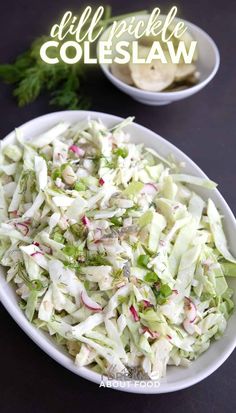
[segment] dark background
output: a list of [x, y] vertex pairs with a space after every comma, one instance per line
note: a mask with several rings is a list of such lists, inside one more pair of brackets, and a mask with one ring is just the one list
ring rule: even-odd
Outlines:
[[[236, 68], [235, 47], [236, 27], [236, 0], [195, 0], [155, 1], [107, 0], [113, 6], [113, 15], [121, 13], [159, 6], [164, 14], [175, 4], [179, 7], [179, 16], [189, 20], [205, 29], [217, 43], [221, 56], [221, 66], [216, 78], [201, 92], [188, 99], [163, 107], [144, 106], [136, 102], [113, 87], [98, 69], [88, 81], [88, 89], [93, 99], [92, 109], [122, 116], [135, 115], [137, 122], [152, 129], [175, 144], [193, 159], [211, 178], [219, 183], [219, 188], [235, 214], [236, 212], [235, 170], [236, 144], [236, 86], [235, 82]], [[189, 389], [166, 395], [135, 395], [107, 389], [99, 389], [98, 386], [70, 373], [47, 356], [25, 335], [1, 306], [0, 312], [1, 346], [0, 355], [1, 377], [0, 400], [0, 413], [30, 412], [35, 413], [85, 412], [108, 411], [113, 413], [126, 411], [135, 413], [161, 411], [170, 413], [175, 412], [236, 412], [236, 353], [234, 352], [221, 368], [207, 379]], [[9, 62], [26, 49], [35, 37], [48, 33], [52, 24], [58, 21], [64, 12], [69, 9], [76, 13], [87, 2], [78, 0], [2, 0], [0, 7], [0, 63]], [[20, 110], [11, 95], [11, 87], [0, 84], [0, 114], [1, 138], [15, 127], [33, 118], [54, 110], [48, 103], [47, 97], [43, 96], [36, 102]], [[106, 4], [103, 2], [96, 2], [89, 0], [89, 4]]]

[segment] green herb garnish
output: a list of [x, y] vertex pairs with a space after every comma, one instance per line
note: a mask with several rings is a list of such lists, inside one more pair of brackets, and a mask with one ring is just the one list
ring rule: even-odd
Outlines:
[[102, 255], [94, 255], [96, 254], [89, 256], [86, 257], [85, 264], [87, 266], [92, 266], [107, 265], [111, 265], [109, 261]]
[[[90, 105], [90, 100], [87, 96], [85, 90], [86, 80], [89, 70], [93, 70], [81, 60], [77, 63], [73, 64], [67, 64], [61, 60], [59, 55], [61, 44], [60, 40], [57, 49], [49, 49], [47, 53], [49, 58], [59, 58], [58, 64], [49, 64], [43, 61], [40, 56], [40, 47], [46, 42], [53, 39], [48, 36], [41, 36], [34, 41], [26, 52], [18, 56], [13, 64], [4, 64], [0, 65], [0, 78], [4, 83], [12, 84], [14, 88], [13, 94], [17, 99], [19, 107], [22, 107], [34, 101], [42, 92], [47, 91], [50, 96], [49, 103], [60, 108], [75, 109], [87, 109]], [[146, 13], [143, 11], [117, 16], [111, 16], [111, 10], [110, 6], [105, 6], [103, 16], [94, 29], [94, 37], [101, 29], [105, 30], [107, 26], [115, 20], [121, 20], [129, 16]], [[85, 21], [82, 29], [83, 40], [80, 44], [82, 48], [85, 41], [88, 41], [87, 32], [92, 20], [93, 16]], [[74, 40], [74, 36], [67, 34], [66, 41]], [[68, 49], [67, 54], [72, 57], [74, 52]]]
[[114, 154], [123, 158], [126, 158], [128, 155], [128, 150], [125, 148], [118, 148], [113, 151]]

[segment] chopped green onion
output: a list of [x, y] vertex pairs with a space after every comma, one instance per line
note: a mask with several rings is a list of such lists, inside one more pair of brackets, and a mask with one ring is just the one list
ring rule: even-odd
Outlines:
[[161, 305], [166, 303], [167, 299], [172, 293], [172, 289], [166, 284], [162, 284], [159, 289], [155, 288], [153, 288], [153, 291], [156, 297], [157, 303], [157, 304]]
[[66, 245], [62, 250], [64, 254], [65, 254], [71, 257], [75, 257], [78, 253], [78, 248], [76, 246], [72, 245]]
[[172, 293], [172, 289], [166, 284], [162, 284], [162, 286], [161, 286], [160, 290], [161, 296], [162, 294], [165, 298], [171, 295]]
[[34, 280], [32, 280], [31, 283], [31, 289], [38, 291], [42, 290], [43, 289], [43, 285], [41, 281], [36, 279]]
[[74, 186], [74, 189], [77, 191], [82, 191], [86, 190], [86, 188], [85, 184], [79, 181], [77, 181]]
[[167, 299], [160, 294], [156, 297], [157, 303], [157, 304], [161, 305], [166, 303]]
[[58, 232], [55, 232], [53, 235], [53, 240], [59, 243], [64, 243], [65, 240], [62, 234]]
[[149, 257], [146, 255], [140, 255], [137, 260], [137, 264], [140, 266], [144, 267], [148, 267], [147, 266], [149, 262]]
[[53, 180], [57, 180], [56, 179], [61, 177], [61, 170], [58, 168], [57, 168], [53, 170], [51, 176]]
[[154, 272], [149, 272], [145, 275], [144, 280], [149, 283], [154, 283], [158, 281], [158, 277], [156, 273]]
[[111, 223], [115, 225], [116, 226], [122, 226], [122, 222], [121, 218], [113, 217], [111, 218], [110, 219]]

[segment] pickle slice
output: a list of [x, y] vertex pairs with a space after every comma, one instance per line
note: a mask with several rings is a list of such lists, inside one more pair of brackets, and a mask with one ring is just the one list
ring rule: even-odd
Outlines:
[[110, 67], [110, 69], [113, 75], [120, 80], [125, 83], [129, 85], [131, 85], [133, 84], [133, 80], [131, 76], [131, 73], [130, 68], [128, 63], [126, 64], [119, 64], [115, 62], [113, 62]]
[[187, 77], [193, 74], [196, 70], [196, 66], [192, 64], [189, 64], [181, 63], [177, 65], [177, 69], [175, 75], [175, 80], [178, 81], [184, 80]]
[[131, 76], [133, 80], [135, 85], [139, 88], [147, 91], [151, 91], [156, 92], [161, 91], [166, 88], [174, 81], [176, 70], [176, 65], [169, 63], [163, 63], [156, 60], [149, 64], [145, 63], [144, 64], [130, 63]]

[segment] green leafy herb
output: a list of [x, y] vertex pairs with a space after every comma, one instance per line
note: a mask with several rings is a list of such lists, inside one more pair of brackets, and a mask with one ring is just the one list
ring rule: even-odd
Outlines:
[[[72, 65], [67, 64], [60, 60], [59, 52], [61, 44], [59, 44], [57, 49], [50, 48], [47, 53], [49, 58], [53, 58], [57, 57], [60, 61], [56, 64], [49, 64], [43, 61], [40, 56], [40, 49], [43, 44], [52, 38], [48, 36], [41, 36], [34, 41], [26, 52], [18, 56], [13, 64], [4, 64], [0, 65], [0, 78], [3, 82], [14, 85], [13, 95], [17, 98], [18, 104], [21, 107], [33, 102], [42, 92], [48, 91], [50, 95], [50, 104], [54, 105], [60, 108], [75, 109], [87, 109], [90, 105], [90, 101], [86, 95], [85, 89], [86, 81], [86, 76], [88, 76], [89, 65], [85, 65], [82, 60]], [[104, 14], [94, 30], [94, 36], [103, 28], [104, 29], [115, 20], [120, 20], [137, 13], [111, 17], [111, 7], [107, 6], [104, 9]], [[82, 31], [83, 41], [89, 41], [86, 34], [91, 23], [93, 16], [84, 23]], [[68, 34], [66, 40], [74, 40], [73, 36]], [[69, 47], [67, 53], [69, 58], [73, 52]], [[141, 15], [146, 11], [140, 11]]]
[[67, 268], [69, 268], [75, 270], [79, 270], [81, 267], [79, 263], [75, 262], [70, 262], [66, 261], [62, 263], [64, 264], [63, 265]]
[[107, 265], [111, 265], [109, 261], [102, 255], [94, 255], [96, 254], [89, 256], [86, 257], [85, 264], [87, 266], [92, 266]]
[[118, 156], [122, 156], [120, 157], [125, 158], [128, 156], [128, 152], [127, 148], [118, 148], [114, 150], [113, 153]]

